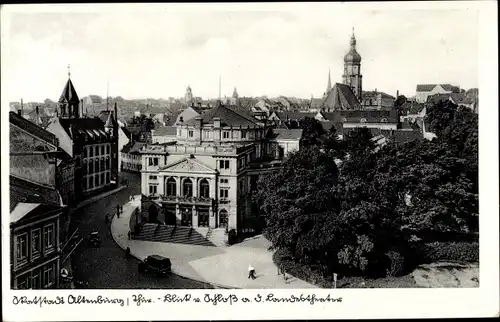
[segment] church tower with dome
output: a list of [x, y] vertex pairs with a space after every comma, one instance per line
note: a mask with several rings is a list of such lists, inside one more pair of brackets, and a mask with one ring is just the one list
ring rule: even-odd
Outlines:
[[354, 33], [354, 27], [353, 32], [350, 42], [350, 49], [348, 53], [344, 56], [344, 73], [342, 77], [343, 81], [343, 84], [350, 86], [355, 95], [360, 103], [362, 100], [362, 86], [361, 63], [361, 57], [356, 50], [356, 39]]

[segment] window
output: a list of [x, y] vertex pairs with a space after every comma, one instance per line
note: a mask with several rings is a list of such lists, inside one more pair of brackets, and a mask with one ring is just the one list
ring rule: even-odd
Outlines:
[[40, 229], [36, 229], [32, 230], [32, 254], [34, 255], [40, 252], [41, 250], [41, 234]]
[[41, 275], [39, 270], [34, 270], [36, 271], [32, 271], [31, 282], [31, 289], [41, 289], [42, 287]]
[[47, 264], [49, 265], [45, 266], [43, 271], [44, 277], [44, 288], [48, 288], [54, 284], [55, 280], [55, 275], [54, 264]]
[[150, 175], [149, 178], [151, 180], [157, 180], [158, 179], [157, 176], [153, 175]]
[[152, 166], [158, 166], [158, 158], [149, 158], [149, 165]]
[[105, 148], [103, 144], [101, 147], [101, 155], [104, 155], [105, 153]]
[[225, 139], [229, 138], [229, 131], [223, 131], [223, 138]]
[[101, 179], [100, 180], [101, 184], [105, 184], [106, 183], [105, 180], [105, 174], [103, 173], [101, 173]]
[[242, 130], [241, 133], [241, 138], [246, 138], [247, 136], [247, 132], [244, 130]]
[[89, 189], [95, 188], [94, 187], [94, 178], [95, 177], [91, 176], [89, 178]]
[[228, 197], [228, 193], [229, 189], [220, 189], [220, 198], [223, 199], [227, 199]]
[[27, 259], [28, 253], [28, 237], [27, 233], [20, 234], [22, 235], [17, 236], [17, 250], [16, 254], [17, 260], [22, 261]]
[[54, 247], [55, 243], [54, 238], [55, 237], [54, 230], [54, 224], [49, 224], [51, 225], [46, 225], [44, 228], [44, 248], [47, 249]]
[[188, 136], [191, 137], [193, 137], [194, 136], [194, 132], [191, 130], [188, 131]]
[[362, 123], [366, 123], [367, 122], [366, 118], [361, 118], [360, 122]]
[[100, 185], [99, 176], [97, 173], [95, 176], [95, 185], [96, 187]]
[[227, 184], [228, 183], [228, 179], [220, 179], [220, 183], [222, 183], [223, 185], [223, 183]]
[[210, 131], [208, 130], [204, 130], [203, 133], [203, 137], [204, 139], [208, 139], [210, 136]]
[[29, 274], [25, 274], [20, 276], [17, 278], [17, 284], [16, 289], [29, 289]]
[[173, 178], [169, 178], [167, 181], [167, 195], [170, 196], [176, 196], [177, 194], [176, 180]]
[[193, 185], [191, 180], [189, 179], [185, 179], [183, 182], [183, 196], [190, 197], [193, 195]]
[[83, 150], [83, 157], [86, 158], [87, 156], [87, 150], [85, 147]]
[[219, 168], [222, 169], [229, 169], [229, 160], [220, 160], [219, 163]]
[[209, 196], [209, 183], [207, 179], [202, 179], [200, 183], [200, 197], [208, 198]]
[[83, 178], [82, 181], [82, 189], [85, 190], [87, 189], [87, 178]]
[[89, 163], [89, 174], [92, 174], [94, 171], [94, 163], [92, 159], [91, 159]]
[[99, 147], [97, 146], [95, 146], [95, 156], [98, 156], [99, 154]]
[[106, 153], [109, 154], [110, 154], [110, 147], [109, 143], [106, 147]]
[[389, 121], [385, 118], [384, 118], [380, 121], [383, 123], [387, 123]]
[[156, 194], [157, 192], [157, 185], [149, 185], [149, 193], [152, 194]]
[[101, 172], [102, 171], [106, 170], [105, 169], [105, 163], [104, 158], [101, 158], [100, 165]]
[[100, 160], [96, 160], [95, 163], [95, 172], [100, 172], [99, 161]]
[[110, 159], [111, 158], [107, 157], [106, 162], [106, 169], [109, 170], [110, 168]]
[[106, 183], [108, 183], [109, 185], [110, 181], [110, 173], [108, 172], [106, 172]]
[[93, 149], [91, 146], [89, 149], [89, 157], [93, 157]]

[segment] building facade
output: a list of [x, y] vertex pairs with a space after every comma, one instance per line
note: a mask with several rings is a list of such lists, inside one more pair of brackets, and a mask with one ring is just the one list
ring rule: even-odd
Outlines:
[[121, 170], [129, 172], [141, 172], [142, 168], [142, 157], [140, 152], [141, 148], [147, 143], [139, 142], [131, 142], [125, 146], [121, 151]]
[[416, 88], [416, 102], [421, 103], [425, 103], [428, 101], [428, 97], [437, 94], [443, 94], [460, 93], [460, 87], [448, 84], [419, 84]]
[[[254, 120], [220, 104], [217, 107], [177, 127], [177, 139], [175, 145], [147, 145], [142, 148], [142, 175], [141, 179], [142, 203], [142, 219], [148, 222], [157, 222], [174, 225], [243, 231], [252, 227], [256, 214], [251, 211], [250, 203], [247, 197], [251, 189], [251, 178], [248, 174], [254, 164], [258, 164], [257, 175], [264, 164], [269, 168], [269, 162], [285, 157], [287, 153], [299, 148], [300, 138], [283, 135], [281, 141], [269, 135], [269, 130]], [[282, 153], [277, 147], [282, 146]]]
[[117, 184], [119, 167], [118, 162], [118, 124], [113, 116], [117, 114], [116, 102], [114, 113], [109, 113], [108, 118], [105, 123], [98, 117], [80, 117], [80, 101], [70, 78], [67, 83], [59, 100], [60, 108], [60, 116], [56, 118], [48, 125], [47, 130], [56, 136], [62, 149], [75, 161], [75, 199], [80, 200], [101, 191], [112, 189]]

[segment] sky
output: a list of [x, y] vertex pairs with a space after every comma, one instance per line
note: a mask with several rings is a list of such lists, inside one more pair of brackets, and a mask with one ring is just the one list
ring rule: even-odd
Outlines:
[[343, 56], [347, 53], [353, 26], [357, 42], [357, 50], [362, 59], [363, 90], [379, 90], [395, 96], [397, 91], [408, 96], [415, 95], [416, 84], [451, 83], [466, 89], [478, 86], [478, 11], [472, 6], [461, 5], [452, 10], [450, 4], [430, 9], [431, 5], [410, 10], [403, 4], [376, 5], [368, 3], [347, 4], [337, 3], [330, 4], [258, 5], [252, 4], [215, 5], [131, 5], [31, 6], [30, 10], [18, 9], [2, 15], [2, 31], [2, 82], [6, 81], [8, 101], [42, 101], [47, 98], [57, 101], [66, 82], [70, 64], [71, 78], [80, 97], [92, 94], [104, 96], [121, 96], [127, 99], [182, 97], [189, 84], [195, 97], [214, 98], [218, 96], [220, 75], [222, 96], [230, 96], [236, 86], [239, 96], [292, 96], [304, 98], [320, 97], [325, 90], [330, 69], [332, 83], [342, 82]]

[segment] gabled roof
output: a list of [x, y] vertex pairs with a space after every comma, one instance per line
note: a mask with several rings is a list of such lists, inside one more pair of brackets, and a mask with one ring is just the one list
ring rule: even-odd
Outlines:
[[418, 84], [416, 90], [418, 92], [427, 92], [431, 91], [438, 85], [440, 85], [444, 90], [454, 92], [459, 92], [459, 88], [460, 87], [449, 84]]
[[216, 173], [217, 171], [200, 161], [194, 158], [185, 158], [162, 167], [158, 167], [160, 171], [176, 172], [203, 172]]
[[323, 102], [323, 106], [331, 110], [351, 110], [360, 109], [360, 104], [358, 100], [352, 90], [349, 86], [344, 84], [336, 83]]
[[17, 114], [13, 112], [9, 112], [9, 119], [10, 123], [17, 126], [22, 129], [43, 140], [53, 145], [57, 145], [57, 140], [56, 136], [52, 133], [43, 129], [35, 124], [29, 121]]
[[393, 96], [384, 92], [378, 91], [363, 91], [363, 98], [378, 97], [376, 96], [381, 95], [382, 98], [386, 98], [395, 99]]
[[68, 80], [59, 99], [58, 103], [79, 103], [80, 101], [75, 89], [70, 78]]
[[[59, 118], [59, 122], [63, 128], [72, 139], [74, 135], [79, 135], [86, 136], [91, 139], [95, 139], [101, 137], [106, 137], [106, 133], [104, 130], [104, 122], [97, 117], [93, 118], [85, 118], [73, 119]], [[71, 133], [71, 128], [73, 128], [74, 133]]]
[[135, 154], [139, 154], [139, 152], [144, 145], [146, 145], [146, 143], [144, 142], [139, 142], [135, 141], [137, 142], [130, 142], [123, 147], [121, 151], [123, 153]]
[[[222, 127], [227, 126], [247, 126], [254, 127], [258, 126], [258, 120], [253, 117], [246, 116], [229, 108], [222, 105], [219, 105], [209, 110], [200, 116], [204, 124], [213, 124], [213, 119], [217, 117], [220, 118]], [[183, 123], [189, 125], [196, 125], [196, 118], [193, 118]]]

